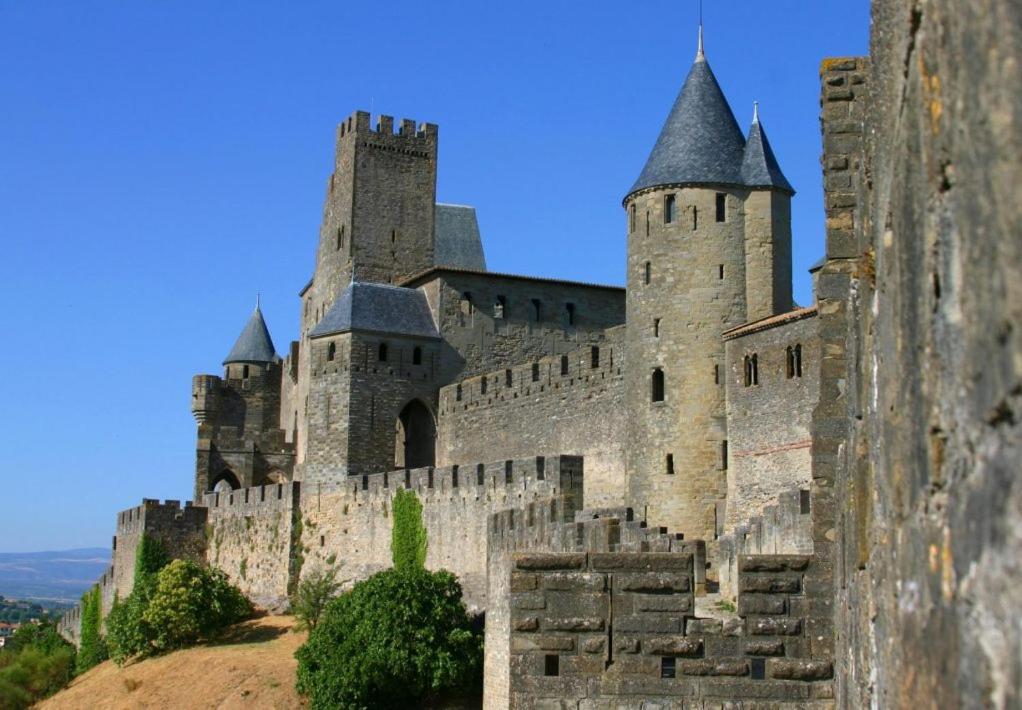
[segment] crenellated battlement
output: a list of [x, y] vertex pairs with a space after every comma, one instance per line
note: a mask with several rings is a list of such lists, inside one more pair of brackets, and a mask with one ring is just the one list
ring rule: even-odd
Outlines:
[[423, 148], [431, 147], [435, 149], [438, 133], [438, 125], [426, 122], [418, 123], [413, 119], [403, 118], [395, 124], [394, 116], [378, 114], [374, 124], [368, 112], [357, 110], [338, 124], [337, 133], [338, 141], [345, 139], [362, 139], [368, 141], [365, 145], [392, 149], [400, 147], [413, 148], [417, 145]]
[[230, 513], [255, 514], [263, 510], [281, 510], [290, 508], [299, 501], [300, 484], [296, 482], [265, 485], [233, 490], [225, 493], [214, 492], [205, 494], [202, 502], [211, 515]]
[[598, 389], [620, 380], [624, 362], [623, 329], [615, 328], [607, 331], [609, 338], [594, 344], [590, 344], [567, 353], [538, 358], [534, 361], [468, 378], [454, 384], [441, 388], [439, 396], [440, 415], [510, 403], [519, 398], [558, 395], [568, 388]]

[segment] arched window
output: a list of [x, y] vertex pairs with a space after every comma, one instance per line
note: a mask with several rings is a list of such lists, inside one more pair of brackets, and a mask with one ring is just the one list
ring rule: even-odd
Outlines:
[[567, 325], [572, 326], [575, 324], [575, 320], [576, 312], [575, 304], [570, 302], [565, 304]]
[[388, 358], [388, 347], [386, 343], [380, 343], [378, 349], [378, 360], [381, 362], [386, 362]]
[[472, 320], [474, 312], [474, 306], [471, 293], [466, 291], [462, 294], [460, 302], [460, 325], [464, 326], [468, 326], [472, 325]]
[[513, 371], [510, 369], [505, 369], [505, 385], [509, 388], [513, 386]]
[[660, 332], [661, 318], [654, 318], [653, 325], [654, 337], [659, 338], [660, 336]]
[[336, 345], [334, 342], [330, 342], [328, 346], [327, 353], [327, 360], [332, 362], [335, 358], [336, 352]]
[[498, 295], [494, 304], [494, 319], [504, 319], [506, 310], [506, 299], [503, 295]]
[[531, 299], [532, 311], [532, 316], [534, 321], [539, 322], [541, 319], [541, 301], [538, 299]]
[[794, 376], [800, 378], [802, 377], [802, 348], [800, 344], [796, 344], [793, 355], [794, 355]]
[[243, 379], [248, 379], [250, 374], [249, 369], [249, 365], [245, 364], [247, 365], [243, 365], [242, 374]]
[[674, 221], [674, 217], [676, 200], [676, 196], [673, 194], [665, 195], [664, 210], [664, 220], [665, 224], [669, 224]]
[[654, 368], [651, 379], [651, 402], [663, 402], [665, 398], [665, 377], [662, 368]]
[[422, 351], [421, 347], [416, 346], [413, 350], [412, 359], [413, 365], [421, 365], [422, 361]]
[[744, 356], [744, 385], [747, 387], [755, 385], [758, 385], [758, 357], [756, 353]]
[[788, 346], [786, 349], [786, 378], [791, 379], [795, 376], [794, 351], [793, 346]]
[[716, 193], [716, 222], [721, 223], [726, 222], [726, 197], [725, 193]]
[[532, 378], [532, 382], [537, 382], [540, 378], [540, 367], [538, 363], [532, 363], [532, 373], [531, 371]]

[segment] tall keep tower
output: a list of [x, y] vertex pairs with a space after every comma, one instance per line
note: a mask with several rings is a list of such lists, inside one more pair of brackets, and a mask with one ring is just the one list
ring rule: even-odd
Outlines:
[[713, 539], [726, 495], [727, 446], [723, 330], [791, 308], [790, 257], [790, 188], [775, 160], [757, 116], [747, 143], [704, 54], [701, 28], [696, 59], [639, 178], [625, 197], [628, 255], [626, 316], [627, 320], [629, 438], [627, 456], [629, 500], [645, 508], [649, 519], [690, 536]]

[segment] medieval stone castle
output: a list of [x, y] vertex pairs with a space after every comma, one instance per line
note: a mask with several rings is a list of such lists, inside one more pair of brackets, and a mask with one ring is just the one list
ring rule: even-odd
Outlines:
[[[143, 533], [160, 538], [173, 554], [221, 568], [254, 601], [274, 611], [286, 608], [289, 594], [308, 571], [330, 565], [348, 585], [390, 565], [390, 503], [395, 490], [412, 489], [421, 500], [428, 537], [427, 567], [450, 569], [460, 577], [469, 607], [486, 613], [486, 708], [715, 707], [857, 707], [873, 698], [897, 698], [901, 681], [876, 670], [891, 658], [861, 626], [871, 581], [885, 569], [868, 533], [886, 513], [865, 495], [862, 412], [878, 407], [860, 394], [877, 383], [860, 374], [869, 337], [856, 316], [877, 279], [867, 166], [881, 163], [862, 136], [885, 115], [870, 103], [871, 72], [887, 77], [864, 57], [826, 61], [821, 68], [828, 255], [813, 268], [816, 303], [801, 308], [791, 300], [791, 187], [756, 110], [747, 131], [741, 128], [705, 57], [701, 33], [695, 60], [641, 173], [623, 197], [627, 288], [489, 272], [473, 207], [436, 203], [439, 127], [355, 112], [338, 127], [334, 172], [329, 176], [314, 275], [300, 291], [301, 331], [280, 356], [257, 306], [224, 361], [222, 374], [194, 376], [191, 409], [198, 423], [194, 502], [150, 501], [118, 514], [112, 567], [100, 582], [105, 605], [131, 591], [135, 548]], [[63, 619], [64, 633], [76, 637], [78, 611]], [[864, 658], [836, 650], [846, 643]]]

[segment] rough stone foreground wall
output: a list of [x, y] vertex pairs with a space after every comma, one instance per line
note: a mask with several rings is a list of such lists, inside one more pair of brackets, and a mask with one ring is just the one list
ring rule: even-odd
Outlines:
[[[524, 457], [539, 451], [556, 451], [584, 456], [585, 462], [585, 507], [598, 507], [623, 504], [624, 489], [624, 431], [622, 375], [624, 326], [608, 329], [605, 339], [566, 354], [540, 358], [535, 361], [485, 374], [441, 389], [439, 402], [437, 457], [442, 466], [452, 462]], [[567, 358], [567, 372], [562, 375], [562, 357]]]
[[572, 502], [572, 512], [582, 497], [583, 459], [571, 456], [550, 456], [433, 469], [425, 468], [353, 477], [349, 484], [338, 487], [304, 486], [302, 490], [300, 547], [302, 551], [301, 575], [330, 564], [338, 568], [338, 579], [347, 586], [391, 565], [392, 498], [400, 487], [414, 491], [422, 504], [428, 543], [426, 565], [429, 569], [447, 569], [457, 574], [463, 587], [467, 607], [476, 610], [487, 608], [487, 521], [492, 513], [509, 509], [529, 520], [543, 515], [549, 499], [562, 495]]
[[739, 617], [726, 620], [695, 618], [693, 555], [678, 553], [519, 553], [514, 556], [510, 580], [510, 704], [510, 708], [571, 707], [584, 703], [586, 707], [720, 707], [723, 702], [766, 702], [772, 707], [833, 708], [832, 668], [830, 662], [811, 659], [804, 620], [808, 610], [803, 579], [811, 560], [805, 556], [742, 557]]
[[298, 531], [296, 527], [301, 499], [299, 483], [269, 485], [237, 490], [227, 494], [206, 494], [204, 502], [209, 515], [205, 533], [206, 559], [210, 566], [220, 569], [255, 603], [272, 610], [286, 609], [290, 588]]
[[[728, 451], [727, 481], [728, 485], [724, 533], [732, 534], [738, 525], [762, 516], [765, 507], [775, 504], [779, 492], [803, 488], [808, 496], [811, 478], [810, 435], [812, 413], [819, 397], [819, 344], [815, 309], [802, 309], [754, 326], [747, 326], [725, 335]], [[745, 357], [757, 357], [758, 384], [745, 385]], [[801, 348], [801, 370], [795, 367], [789, 376], [788, 349]], [[808, 549], [777, 549], [770, 552], [812, 552]]]
[[[77, 604], [62, 615], [56, 624], [58, 633], [67, 641], [78, 647], [81, 639], [81, 619], [82, 605], [79, 601]], [[116, 589], [114, 573], [115, 568], [111, 565], [90, 590], [98, 586], [100, 590], [101, 606], [101, 618], [104, 618], [111, 608], [115, 597]]]
[[[858, 194], [858, 208], [828, 214], [828, 307], [851, 314], [844, 342], [848, 368], [833, 376], [848, 394], [841, 403], [848, 427], [837, 463], [839, 509], [846, 511], [840, 530], [838, 647], [852, 650], [841, 662], [841, 698], [846, 707], [1017, 707], [1022, 705], [1022, 477], [1022, 201], [1018, 198], [1022, 177], [1022, 9], [1018, 0], [931, 0], [927, 2], [874, 1], [871, 62], [846, 69], [844, 63], [824, 64], [824, 129], [829, 203]], [[867, 140], [859, 174], [853, 161], [846, 171], [835, 144], [849, 105], [863, 104]], [[851, 81], [855, 74], [867, 73], [869, 95]]]

